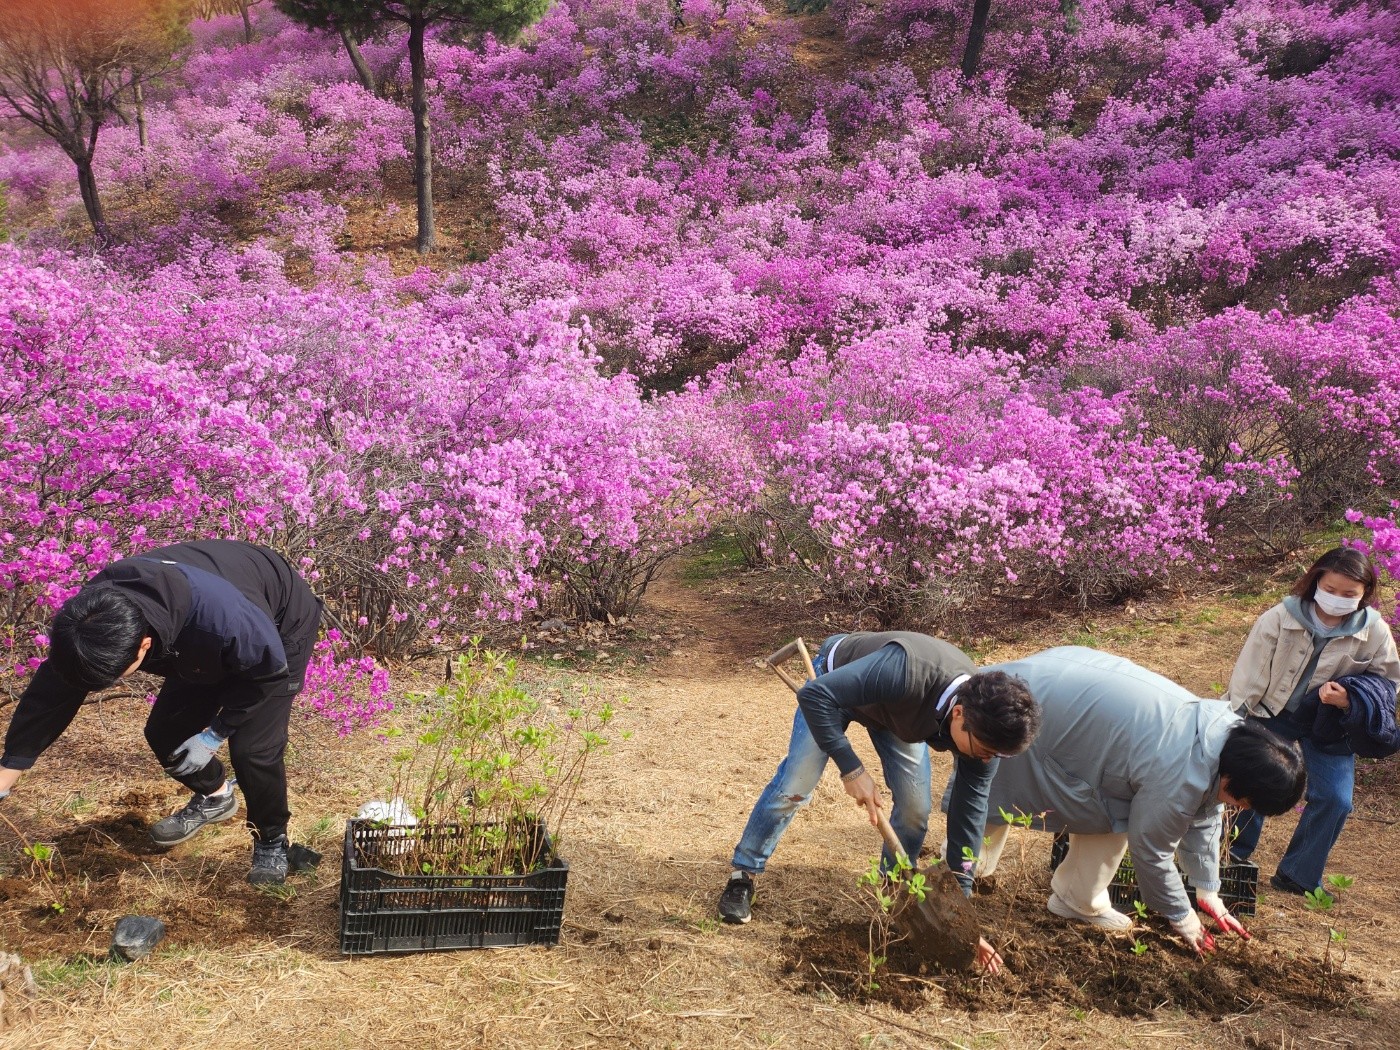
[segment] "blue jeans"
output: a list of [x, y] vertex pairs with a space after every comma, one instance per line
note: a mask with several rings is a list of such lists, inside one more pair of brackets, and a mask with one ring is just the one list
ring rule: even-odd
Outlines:
[[[1297, 726], [1284, 716], [1265, 721], [1269, 728], [1285, 738], [1300, 741], [1307, 777], [1304, 808], [1287, 850], [1278, 865], [1277, 872], [1308, 890], [1320, 887], [1330, 851], [1340, 835], [1353, 806], [1355, 755], [1324, 754], [1310, 740], [1306, 729]], [[1247, 861], [1257, 846], [1265, 819], [1251, 809], [1240, 812], [1235, 824], [1238, 833], [1230, 847], [1231, 856]]]
[[[795, 714], [788, 752], [754, 806], [733, 857], [733, 868], [756, 874], [762, 872], [796, 811], [808, 803], [830, 757], [818, 747], [799, 708]], [[931, 809], [931, 773], [927, 744], [904, 742], [887, 731], [869, 729], [870, 738], [881, 761], [885, 779], [894, 799], [889, 821], [909, 857], [917, 860], [925, 838]], [[827, 640], [812, 663], [818, 675], [826, 672], [825, 660], [835, 638]], [[892, 867], [895, 860], [886, 847], [882, 852], [882, 866]]]

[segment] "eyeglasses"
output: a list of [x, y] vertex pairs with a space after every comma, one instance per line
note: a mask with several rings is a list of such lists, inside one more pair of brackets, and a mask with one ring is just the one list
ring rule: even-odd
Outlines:
[[1003, 757], [975, 737], [964, 723], [962, 728], [967, 740], [966, 754], [980, 761], [987, 761], [995, 757]]
[[988, 761], [993, 758], [1006, 759], [1017, 757], [1013, 754], [996, 752], [989, 746], [978, 740], [964, 724], [963, 731], [967, 738], [968, 749], [966, 753], [980, 761]]

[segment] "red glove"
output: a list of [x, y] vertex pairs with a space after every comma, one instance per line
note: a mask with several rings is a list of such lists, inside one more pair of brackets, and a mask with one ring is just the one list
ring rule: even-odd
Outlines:
[[1196, 913], [1192, 911], [1179, 921], [1173, 921], [1172, 925], [1176, 932], [1194, 948], [1198, 955], [1215, 950], [1215, 941], [1211, 933], [1205, 929]]
[[1215, 922], [1217, 928], [1223, 932], [1233, 933], [1245, 940], [1251, 939], [1251, 935], [1241, 923], [1230, 913], [1217, 893], [1197, 891], [1196, 896], [1198, 907]]

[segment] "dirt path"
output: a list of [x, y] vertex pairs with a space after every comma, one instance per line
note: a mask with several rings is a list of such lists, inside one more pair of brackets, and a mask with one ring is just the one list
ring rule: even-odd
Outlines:
[[[84, 715], [66, 738], [65, 775], [32, 776], [6, 812], [27, 828], [102, 846], [111, 872], [88, 886], [93, 898], [55, 923], [18, 899], [0, 903], [0, 948], [17, 948], [41, 965], [45, 992], [32, 1021], [0, 1038], [0, 1046], [133, 1048], [396, 1047], [949, 1047], [1036, 1050], [1068, 1046], [1237, 1047], [1397, 1046], [1399, 950], [1390, 934], [1400, 907], [1395, 878], [1400, 826], [1356, 820], [1338, 848], [1353, 862], [1358, 885], [1333, 918], [1319, 919], [1289, 901], [1265, 901], [1248, 959], [1200, 965], [1149, 932], [1150, 951], [1139, 960], [1120, 942], [1042, 922], [1047, 841], [1018, 831], [998, 890], [977, 903], [1016, 971], [1002, 984], [915, 974], [884, 978], [881, 994], [861, 995], [865, 909], [855, 881], [878, 846], [831, 774], [789, 831], [761, 885], [753, 923], [736, 929], [716, 922], [714, 905], [748, 809], [784, 751], [794, 705], [790, 692], [753, 662], [799, 630], [810, 639], [827, 633], [818, 604], [799, 597], [759, 598], [758, 579], [733, 573], [696, 585], [675, 568], [654, 587], [638, 621], [681, 632], [672, 651], [640, 671], [587, 675], [593, 686], [630, 697], [617, 726], [632, 731], [597, 767], [564, 848], [572, 866], [563, 941], [557, 948], [344, 959], [337, 947], [338, 822], [372, 792], [386, 763], [383, 746], [366, 736], [341, 741], [315, 727], [298, 727], [293, 762], [295, 832], [327, 852], [324, 876], [281, 901], [243, 886], [247, 840], [230, 824], [167, 855], [144, 853], [131, 828], [175, 805], [175, 796], [140, 753], [139, 711]], [[1091, 624], [1068, 620], [1016, 626], [965, 643], [997, 658], [1071, 640], [1099, 644], [1173, 674], [1201, 692], [1226, 671], [1252, 612], [1243, 606], [1209, 614], [1196, 602], [1146, 608]], [[141, 910], [171, 917], [171, 938], [153, 959], [124, 969], [97, 961], [117, 915]], [[1329, 922], [1348, 929], [1351, 956], [1331, 998], [1307, 999], [1328, 983], [1317, 967]], [[1249, 965], [1299, 976], [1292, 993], [1252, 986]], [[1264, 853], [1277, 857], [1290, 823], [1276, 820], [1265, 834]], [[947, 774], [940, 755], [934, 782]]]

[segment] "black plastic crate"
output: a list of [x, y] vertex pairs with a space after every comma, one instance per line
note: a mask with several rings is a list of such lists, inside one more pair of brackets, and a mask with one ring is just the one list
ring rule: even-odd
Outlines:
[[[1256, 911], [1258, 883], [1258, 866], [1250, 862], [1232, 861], [1220, 867], [1221, 884], [1220, 896], [1226, 907], [1237, 916], [1253, 917]], [[1141, 900], [1130, 853], [1125, 853], [1118, 871], [1108, 887], [1109, 897], [1115, 909], [1131, 914], [1134, 912], [1134, 902]], [[1061, 833], [1055, 835], [1051, 848], [1050, 867], [1052, 871], [1057, 868], [1068, 852], [1068, 835]], [[1187, 889], [1193, 908], [1196, 902], [1194, 889], [1188, 885]]]
[[392, 870], [394, 856], [420, 842], [435, 850], [480, 830], [457, 825], [407, 827], [383, 825], [373, 821], [354, 819], [347, 822], [340, 894], [341, 952], [349, 955], [450, 950], [559, 943], [569, 864], [557, 856], [543, 827], [532, 828], [542, 865], [530, 873], [511, 875], [400, 874]]

